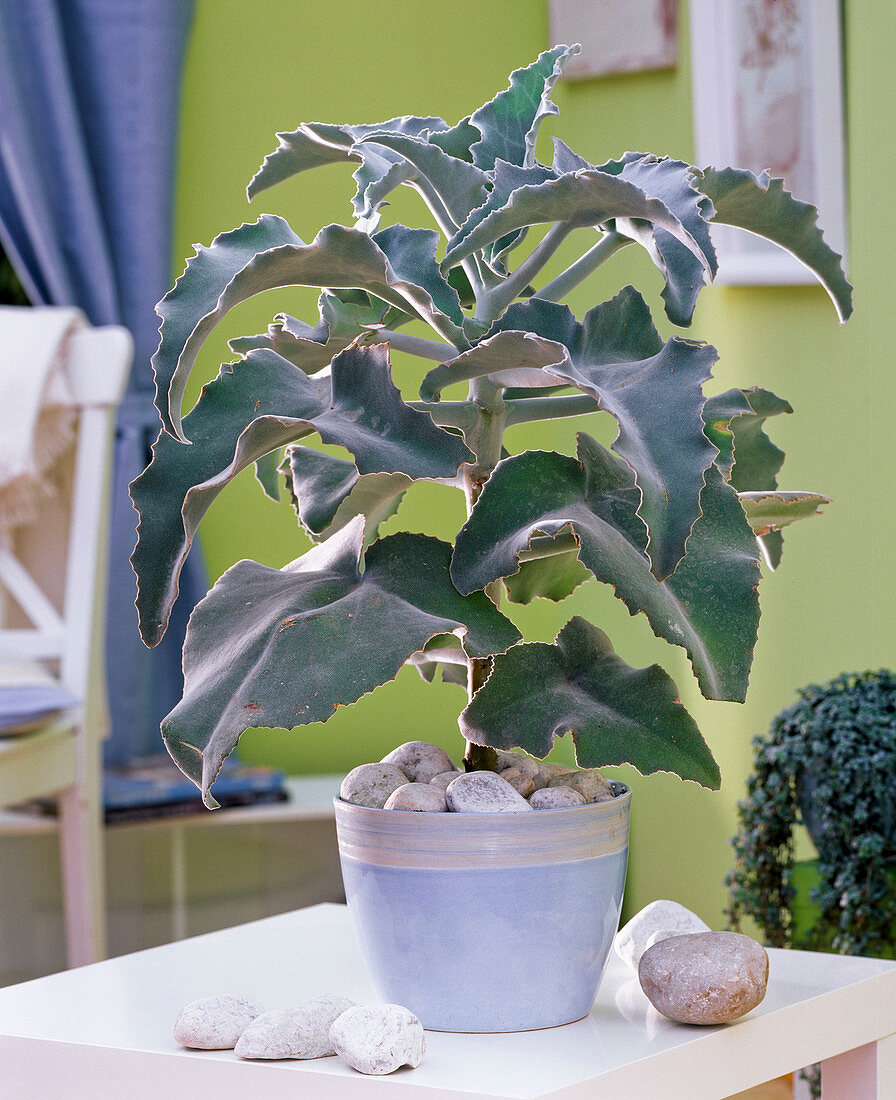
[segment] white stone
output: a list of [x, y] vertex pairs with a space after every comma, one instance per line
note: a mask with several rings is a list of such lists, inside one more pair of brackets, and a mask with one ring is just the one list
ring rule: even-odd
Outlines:
[[765, 996], [769, 969], [768, 954], [756, 941], [740, 933], [711, 931], [676, 936], [660, 941], [643, 953], [638, 970], [639, 981], [644, 992], [655, 1008], [665, 1016], [680, 1023], [713, 1025], [738, 1019], [757, 1006]]
[[528, 799], [531, 794], [535, 791], [535, 785], [534, 778], [515, 767], [505, 769], [499, 776], [508, 783], [523, 797]]
[[180, 1045], [198, 1049], [232, 1049], [251, 1022], [265, 1011], [264, 1006], [246, 996], [237, 994], [224, 994], [196, 1000], [184, 1007], [178, 1015], [174, 1025], [174, 1038]]
[[587, 805], [586, 799], [580, 792], [569, 787], [558, 786], [556, 787], [548, 787], [536, 790], [529, 796], [529, 802], [534, 810], [545, 810]]
[[495, 769], [499, 775], [507, 770], [516, 769], [521, 773], [535, 779], [539, 773], [541, 763], [524, 753], [502, 750], [497, 750], [497, 764]]
[[428, 783], [434, 776], [453, 769], [457, 770], [456, 766], [446, 752], [438, 746], [424, 741], [411, 741], [400, 746], [385, 756], [383, 762], [397, 765], [412, 782]]
[[475, 771], [459, 775], [448, 787], [446, 793], [449, 810], [458, 813], [480, 813], [525, 812], [533, 810], [530, 804], [507, 782], [494, 772], [488, 771]]
[[433, 786], [443, 791], [446, 790], [447, 786], [457, 778], [459, 774], [458, 769], [446, 772], [442, 772], [430, 779], [429, 783]]
[[388, 810], [419, 812], [447, 812], [447, 805], [445, 791], [429, 783], [422, 783], [416, 782], [403, 785], [392, 792], [385, 804], [384, 808]]
[[614, 941], [614, 949], [619, 956], [632, 970], [637, 970], [641, 958], [647, 948], [662, 939], [685, 934], [709, 931], [709, 926], [690, 910], [674, 901], [662, 899], [649, 904], [619, 930]]
[[375, 808], [382, 808], [393, 791], [409, 781], [409, 776], [395, 764], [381, 762], [360, 765], [348, 773], [343, 780], [340, 789], [340, 799], [353, 804]]
[[538, 770], [535, 779], [536, 789], [540, 789], [548, 786], [551, 779], [564, 774], [570, 774], [574, 773], [576, 769], [566, 765], [556, 764], [540, 761], [538, 764]]
[[331, 1026], [340, 1015], [355, 1004], [347, 998], [332, 993], [315, 998], [298, 1008], [273, 1010], [256, 1017], [243, 1032], [235, 1046], [235, 1055], [247, 1059], [310, 1059], [335, 1055], [329, 1036]]
[[557, 774], [548, 779], [547, 787], [568, 787], [579, 792], [588, 803], [594, 803], [614, 798], [614, 793], [611, 783], [594, 769], [583, 770]]
[[406, 1064], [414, 1068], [422, 1061], [425, 1051], [425, 1040], [423, 1028], [416, 1016], [402, 1006], [392, 1004], [357, 1005], [339, 1016], [330, 1029], [330, 1040], [338, 1055], [352, 1067], [362, 1073], [373, 1075], [388, 1074]]

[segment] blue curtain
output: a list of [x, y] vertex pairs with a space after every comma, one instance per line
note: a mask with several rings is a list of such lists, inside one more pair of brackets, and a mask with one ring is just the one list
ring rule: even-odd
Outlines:
[[180, 650], [189, 609], [207, 589], [200, 559], [193, 553], [181, 581], [181, 596], [166, 639], [151, 652], [139, 640], [134, 605], [135, 583], [128, 559], [135, 542], [135, 517], [126, 485], [144, 468], [160, 423], [153, 405], [150, 359], [158, 340], [158, 320], [152, 308], [170, 286], [170, 231], [181, 74], [194, 0], [0, 0], [0, 240], [33, 304], [78, 305], [93, 324], [122, 323], [134, 334], [136, 352], [129, 392], [120, 411], [114, 481], [107, 651], [113, 728], [106, 750], [107, 764], [160, 750], [159, 722], [182, 694]]

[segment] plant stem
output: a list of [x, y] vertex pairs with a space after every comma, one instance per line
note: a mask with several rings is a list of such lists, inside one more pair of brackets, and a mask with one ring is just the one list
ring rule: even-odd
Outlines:
[[375, 338], [388, 341], [392, 348], [423, 358], [440, 362], [444, 362], [455, 357], [458, 353], [457, 347], [450, 343], [431, 340], [388, 329], [374, 329], [370, 331]]
[[550, 301], [558, 301], [616, 252], [632, 242], [631, 239], [613, 231], [607, 233], [590, 249], [561, 274], [536, 293], [536, 297]]
[[597, 400], [586, 394], [567, 395], [512, 399], [506, 402], [507, 409], [505, 422], [507, 427], [518, 424], [541, 420], [572, 416], [597, 411], [600, 407]]
[[[500, 459], [505, 421], [506, 408], [502, 395], [502, 389], [485, 378], [477, 378], [470, 381], [469, 401], [478, 412], [478, 423], [467, 436], [467, 444], [476, 455], [477, 461], [464, 467], [463, 480], [469, 517], [485, 483]], [[467, 741], [464, 762], [466, 770], [496, 770], [497, 752], [492, 748]], [[468, 697], [472, 698], [488, 677], [491, 667], [491, 658], [472, 658], [468, 659]], [[485, 590], [496, 605], [500, 602], [500, 581]]]
[[509, 277], [491, 290], [484, 292], [477, 304], [477, 318], [492, 320], [501, 315], [507, 307], [525, 288], [548, 261], [572, 229], [565, 223], [558, 223], [550, 229], [528, 257], [523, 261]]

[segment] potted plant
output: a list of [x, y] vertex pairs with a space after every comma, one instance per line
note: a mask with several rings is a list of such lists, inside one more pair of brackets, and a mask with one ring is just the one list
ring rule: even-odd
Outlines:
[[[890, 670], [842, 675], [824, 685], [811, 685], [799, 691], [799, 700], [776, 716], [766, 737], [754, 740], [754, 769], [748, 784], [748, 796], [739, 806], [739, 832], [734, 841], [736, 863], [728, 878], [730, 920], [737, 927], [745, 916], [756, 920], [773, 946], [793, 945], [850, 954], [891, 956], [896, 948], [896, 896], [893, 889], [893, 869], [896, 852], [896, 678]], [[793, 830], [800, 822], [806, 825], [818, 853], [816, 883], [809, 892], [816, 909], [815, 919], [797, 940], [792, 908], [795, 900]]]
[[[317, 546], [281, 570], [242, 560], [225, 573], [194, 611], [184, 648], [185, 696], [162, 724], [168, 751], [214, 806], [208, 787], [245, 728], [319, 722], [395, 676], [404, 663], [468, 686], [469, 701], [459, 718], [466, 769], [495, 769], [498, 750], [515, 748], [543, 758], [559, 734], [571, 733], [580, 767], [629, 763], [645, 774], [663, 769], [716, 789], [718, 768], [669, 676], [657, 665], [639, 671], [623, 663], [602, 630], [574, 616], [551, 645], [524, 642], [510, 616], [513, 603], [564, 598], [591, 574], [611, 586], [632, 614], [643, 611], [657, 635], [686, 649], [704, 696], [732, 701], [744, 698], [758, 621], [759, 538], [772, 565], [781, 557], [781, 526], [817, 511], [821, 495], [777, 490], [781, 454], [765, 436], [764, 422], [789, 406], [765, 390], [734, 389], [708, 399], [702, 391], [718, 354], [704, 342], [659, 335], [645, 301], [631, 285], [576, 319], [563, 297], [624, 246], [644, 246], [663, 276], [666, 317], [677, 326], [690, 324], [699, 290], [717, 271], [709, 223], [733, 224], [781, 243], [815, 271], [844, 321], [851, 310], [849, 285], [815, 223], [816, 210], [787, 194], [780, 180], [632, 152], [595, 167], [556, 139], [552, 164], [539, 164], [534, 153], [540, 122], [557, 111], [549, 95], [574, 47], [557, 46], [511, 75], [508, 89], [458, 123], [408, 116], [373, 125], [306, 124], [284, 135], [249, 185], [250, 198], [298, 172], [337, 161], [352, 165], [357, 185], [352, 226], [328, 225], [305, 244], [282, 218], [266, 214], [202, 246], [158, 309], [163, 325], [154, 365], [162, 430], [150, 464], [131, 489], [140, 518], [135, 556], [141, 633], [150, 646], [162, 637], [192, 535], [213, 498], [250, 463], [272, 495], [282, 468], [300, 521]], [[379, 829], [375, 842], [355, 832], [353, 853], [453, 849], [453, 948], [465, 958], [464, 980], [487, 971], [500, 1000], [533, 1000], [508, 974], [526, 969], [516, 961], [496, 970], [491, 936], [530, 942], [542, 957], [544, 982], [578, 967], [591, 985], [549, 1016], [515, 1015], [431, 1025], [499, 1029], [563, 1022], [589, 1010], [619, 914], [629, 794], [601, 804], [544, 814], [501, 814], [487, 821], [340, 807], [344, 827]], [[233, 305], [262, 290], [295, 285], [322, 288], [314, 324], [281, 313], [263, 335], [231, 341], [239, 361], [224, 366], [183, 420], [180, 405], [199, 345]], [[579, 897], [580, 923], [536, 905], [526, 934], [505, 927], [506, 913], [538, 893], [491, 873], [493, 896], [475, 867], [480, 852], [500, 852], [503, 871], [525, 848], [519, 829], [555, 833], [559, 852], [541, 884], [542, 898]], [[411, 532], [378, 537], [379, 528], [421, 479], [454, 485], [466, 495], [468, 518], [452, 544]], [[611, 448], [580, 432], [574, 456], [536, 449], [513, 454], [510, 427], [588, 413], [614, 418], [618, 432]], [[608, 855], [590, 885], [555, 878], [586, 819]], [[401, 184], [420, 193], [438, 230], [380, 224], [386, 197]], [[407, 885], [409, 868], [391, 868], [391, 896], [414, 897], [402, 915], [379, 913], [390, 940], [435, 888]], [[390, 379], [390, 347], [419, 357], [419, 400], [400, 393]], [[551, 279], [541, 274], [560, 244], [572, 236], [582, 244], [577, 260]], [[447, 976], [453, 1005], [480, 997], [481, 987], [458, 987], [456, 971]], [[299, 442], [313, 434], [348, 451], [346, 460]], [[608, 916], [595, 919], [595, 890], [606, 894]], [[580, 944], [586, 924], [599, 927], [598, 943]], [[533, 248], [517, 250], [535, 228], [542, 234]], [[435, 867], [407, 854], [426, 879]]]

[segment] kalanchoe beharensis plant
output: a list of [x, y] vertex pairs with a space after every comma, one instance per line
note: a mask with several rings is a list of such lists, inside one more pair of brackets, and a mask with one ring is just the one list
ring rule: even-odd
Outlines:
[[[250, 198], [298, 172], [339, 161], [355, 167], [354, 225], [328, 225], [306, 244], [281, 217], [266, 214], [200, 248], [161, 304], [161, 343], [154, 362], [162, 430], [149, 465], [131, 488], [140, 519], [135, 555], [141, 635], [154, 646], [165, 630], [181, 567], [202, 514], [227, 483], [253, 462], [263, 486], [276, 496], [277, 468], [284, 469], [300, 523], [317, 545], [281, 570], [242, 560], [224, 574], [193, 612], [184, 649], [185, 695], [161, 726], [170, 754], [214, 806], [208, 787], [245, 729], [318, 723], [396, 675], [404, 663], [468, 687], [469, 703], [459, 717], [468, 769], [494, 766], [496, 748], [518, 747], [544, 757], [557, 735], [571, 732], [579, 765], [593, 767], [629, 762], [644, 774], [666, 769], [715, 789], [720, 772], [670, 677], [657, 665], [638, 671], [623, 662], [602, 630], [575, 615], [552, 644], [526, 643], [500, 606], [542, 597], [561, 601], [592, 573], [668, 642], [685, 648], [705, 697], [743, 700], [758, 624], [759, 537], [772, 564], [781, 556], [780, 527], [816, 510], [823, 496], [777, 490], [781, 453], [763, 432], [765, 420], [790, 408], [767, 390], [735, 389], [707, 399], [702, 391], [718, 353], [706, 343], [659, 335], [643, 297], [631, 286], [577, 318], [560, 299], [620, 249], [635, 243], [645, 248], [664, 278], [665, 313], [676, 326], [689, 325], [699, 290], [717, 271], [709, 224], [723, 222], [765, 236], [791, 251], [817, 274], [844, 321], [850, 312], [850, 286], [816, 225], [816, 210], [786, 193], [780, 180], [632, 152], [595, 167], [557, 140], [552, 165], [539, 164], [533, 151], [541, 120], [557, 111], [549, 96], [573, 47], [557, 46], [511, 76], [509, 87], [455, 126], [433, 117], [404, 117], [373, 125], [303, 125], [281, 139], [249, 185]], [[231, 341], [239, 361], [224, 366], [182, 422], [181, 405], [193, 361], [207, 335], [232, 306], [261, 291], [288, 286], [321, 287], [316, 323], [280, 314], [264, 335]], [[465, 491], [468, 517], [453, 545], [418, 533], [377, 534], [420, 480], [452, 484]], [[574, 455], [544, 450], [507, 453], [504, 431], [515, 425], [593, 412], [612, 415], [619, 429], [611, 449], [580, 432]], [[439, 230], [379, 224], [386, 197], [402, 183], [420, 193]], [[405, 401], [390, 377], [390, 346], [421, 361], [420, 400]], [[547, 281], [541, 273], [563, 240], [583, 227], [597, 233], [567, 269]], [[314, 434], [350, 455], [340, 459], [299, 442]], [[523, 259], [513, 262], [531, 227], [549, 228]], [[453, 383], [466, 383], [466, 396], [441, 400]]]

